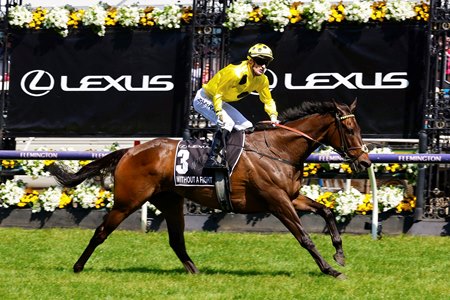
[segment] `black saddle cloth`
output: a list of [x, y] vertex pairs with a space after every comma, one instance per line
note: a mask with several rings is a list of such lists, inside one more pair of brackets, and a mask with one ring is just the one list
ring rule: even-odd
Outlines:
[[[174, 181], [176, 186], [214, 186], [212, 170], [204, 169], [204, 165], [211, 150], [211, 143], [204, 140], [196, 139], [180, 140], [175, 154], [174, 167]], [[242, 131], [235, 131], [231, 133], [226, 146], [226, 159], [228, 163], [230, 177], [239, 159], [243, 149], [245, 138], [245, 133]]]

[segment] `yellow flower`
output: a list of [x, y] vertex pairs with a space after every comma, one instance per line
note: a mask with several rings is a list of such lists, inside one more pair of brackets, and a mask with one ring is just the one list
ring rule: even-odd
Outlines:
[[384, 1], [380, 1], [382, 2], [375, 2], [371, 5], [372, 11], [371, 17], [370, 18], [375, 21], [383, 21], [385, 17], [387, 8], [386, 7], [386, 2]]
[[303, 19], [302, 18], [301, 14], [298, 9], [299, 5], [301, 5], [301, 2], [293, 2], [290, 7], [290, 13], [289, 17], [288, 17], [291, 24], [294, 24], [299, 22]]
[[82, 167], [90, 163], [91, 162], [93, 161], [89, 160], [80, 160], [79, 162], [79, 166]]
[[15, 167], [16, 167], [17, 162], [13, 160], [2, 160], [2, 164], [1, 162], [3, 168], [7, 169], [11, 169]]
[[318, 173], [318, 171], [321, 167], [321, 165], [320, 164], [312, 163], [307, 163], [309, 164], [304, 164], [304, 168], [303, 177], [308, 177], [310, 175], [314, 175]]
[[324, 205], [328, 208], [333, 209], [335, 205], [335, 195], [331, 192], [328, 191], [320, 195], [316, 201]]
[[147, 27], [151, 27], [155, 25], [155, 21], [153, 15], [154, 7], [149, 6], [151, 7], [146, 7], [140, 17], [141, 17], [139, 22], [142, 26]]
[[107, 10], [107, 15], [105, 19], [105, 25], [108, 26], [115, 26], [117, 22], [117, 8], [113, 7], [112, 7]]
[[69, 194], [64, 191], [61, 195], [59, 204], [59, 208], [63, 208], [67, 206], [72, 202], [72, 198]]
[[48, 166], [56, 162], [55, 160], [45, 160], [44, 163], [45, 166]]
[[363, 202], [358, 204], [356, 210], [359, 213], [364, 215], [368, 212], [373, 210], [372, 197], [372, 195], [370, 194], [365, 194], [364, 197]]
[[28, 27], [36, 30], [41, 29], [42, 22], [45, 18], [45, 17], [48, 12], [48, 10], [41, 7], [37, 7], [32, 13], [32, 19], [28, 25], [30, 26]]
[[78, 28], [78, 27], [85, 12], [85, 10], [81, 9], [73, 11], [72, 11], [69, 16], [69, 20], [67, 24], [69, 27]]
[[20, 202], [16, 205], [19, 207], [31, 206], [39, 200], [39, 192], [35, 190], [30, 189], [26, 189], [25, 192], [25, 194], [20, 198]]
[[189, 24], [191, 21], [193, 17], [193, 12], [192, 7], [189, 6], [182, 9], [182, 14], [181, 19], [183, 23]]
[[328, 22], [342, 22], [345, 18], [345, 8], [341, 1], [339, 4], [333, 4], [331, 7], [331, 13], [328, 19]]
[[424, 21], [428, 21], [429, 17], [429, 5], [426, 3], [422, 1], [422, 2], [415, 6], [414, 9], [417, 15], [416, 15], [415, 19], [419, 21], [421, 20]]
[[341, 169], [346, 173], [351, 174], [352, 172], [351, 167], [347, 164], [343, 164], [345, 163], [341, 164]]
[[256, 7], [252, 8], [254, 9], [249, 13], [249, 21], [254, 22], [256, 23], [261, 21], [263, 17], [263, 16], [262, 12], [260, 8], [256, 6]]

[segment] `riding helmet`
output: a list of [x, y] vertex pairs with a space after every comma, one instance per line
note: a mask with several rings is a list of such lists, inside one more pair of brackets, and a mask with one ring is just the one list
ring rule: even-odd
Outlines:
[[255, 58], [262, 58], [268, 60], [268, 62], [270, 62], [274, 59], [273, 56], [272, 50], [266, 45], [261, 43], [260, 43], [253, 45], [248, 51], [247, 57], [248, 59]]

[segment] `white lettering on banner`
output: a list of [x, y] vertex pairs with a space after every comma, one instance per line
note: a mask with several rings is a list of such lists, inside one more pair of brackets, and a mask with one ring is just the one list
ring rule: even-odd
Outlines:
[[26, 152], [24, 153], [20, 153], [20, 157], [23, 158], [58, 158], [58, 154], [56, 153], [50, 153], [46, 152], [40, 153], [36, 153], [30, 152], [32, 153]]
[[413, 161], [434, 162], [438, 161], [438, 162], [442, 161], [442, 157], [440, 156], [426, 156], [428, 155], [420, 156], [401, 156], [401, 154], [398, 158], [399, 161]]
[[407, 76], [407, 72], [391, 72], [384, 75], [380, 72], [375, 72], [375, 76], [373, 84], [369, 85], [363, 83], [364, 74], [360, 72], [351, 73], [346, 76], [333, 72], [328, 73], [311, 73], [306, 79], [306, 85], [292, 85], [292, 73], [285, 73], [285, 88], [292, 90], [309, 90], [330, 89], [334, 89], [342, 85], [349, 89], [406, 89], [409, 85], [409, 81], [404, 78], [398, 78]]
[[[142, 85], [137, 87], [132, 86], [132, 75], [123, 75], [115, 79], [107, 75], [91, 75], [83, 77], [80, 81], [80, 87], [68, 87], [67, 82], [67, 76], [61, 76], [61, 88], [65, 91], [106, 91], [113, 87], [118, 91], [169, 91], [174, 88], [174, 84], [169, 81], [159, 80], [166, 78], [171, 80], [172, 75], [157, 75], [151, 78], [147, 75], [143, 75], [142, 81]], [[156, 87], [151, 85], [160, 85], [160, 87]], [[121, 83], [123, 80], [123, 86]]]
[[213, 178], [210, 176], [176, 176], [176, 183], [179, 184], [189, 184], [196, 185], [194, 184], [203, 185], [209, 185], [213, 184]]
[[[137, 86], [133, 85], [133, 75], [124, 75], [114, 78], [108, 75], [89, 75], [80, 79], [79, 83], [74, 86], [68, 86], [68, 76], [63, 75], [60, 79], [60, 86], [63, 91], [69, 92], [76, 91], [101, 92], [106, 91], [112, 88], [120, 92], [133, 91], [169, 91], [174, 89], [174, 84], [171, 80], [173, 75], [157, 75], [152, 77], [143, 74], [141, 84]], [[49, 93], [55, 87], [55, 79], [49, 72], [42, 70], [33, 70], [26, 73], [21, 80], [21, 89], [27, 94], [34, 97], [40, 97]]]

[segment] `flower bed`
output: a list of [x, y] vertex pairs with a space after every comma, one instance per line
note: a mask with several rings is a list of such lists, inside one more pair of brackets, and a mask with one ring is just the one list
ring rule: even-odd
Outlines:
[[[314, 0], [304, 3], [298, 1], [272, 0], [260, 5], [255, 4], [248, 0], [235, 0], [226, 10], [226, 21], [223, 25], [231, 30], [253, 23], [266, 23], [271, 25], [274, 30], [283, 31], [286, 26], [294, 24], [315, 30], [320, 30], [325, 23], [338, 24], [344, 22], [352, 22], [361, 23], [391, 21], [402, 21], [411, 20], [427, 22], [429, 17], [429, 1], [418, 2], [397, 0], [383, 1], [371, 1], [331, 2], [324, 0]], [[178, 28], [191, 22], [193, 17], [193, 11], [191, 7], [185, 7], [178, 5], [168, 5], [161, 8], [149, 6], [127, 5], [115, 7], [100, 2], [86, 9], [80, 9], [69, 6], [49, 8], [38, 7], [33, 9], [28, 5], [17, 5], [10, 8], [8, 18], [10, 26], [18, 28], [29, 28], [34, 30], [47, 29], [54, 30], [65, 38], [72, 28], [87, 27], [100, 36], [104, 35], [106, 27], [143, 28], [141, 29], [156, 27], [163, 29], [169, 29]]]

